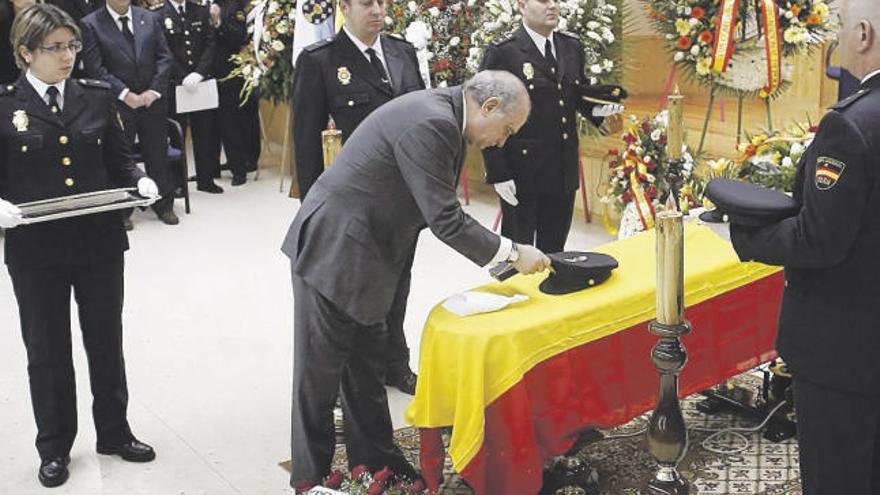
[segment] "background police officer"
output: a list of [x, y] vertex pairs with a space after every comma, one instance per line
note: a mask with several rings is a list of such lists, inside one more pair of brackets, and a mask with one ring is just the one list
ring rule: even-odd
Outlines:
[[14, 204], [120, 187], [136, 187], [143, 196], [158, 196], [158, 187], [135, 166], [117, 114], [117, 97], [107, 82], [69, 79], [77, 53], [82, 47], [79, 29], [71, 17], [53, 5], [37, 4], [20, 13], [13, 24], [12, 40], [18, 65], [26, 72], [14, 83], [0, 88], [0, 226], [6, 228], [5, 259], [19, 307], [22, 334], [27, 353], [31, 397], [37, 426], [36, 446], [41, 459], [38, 479], [46, 486], [58, 486], [68, 479], [69, 453], [77, 431], [76, 387], [71, 352], [70, 317], [71, 291], [77, 302], [83, 343], [88, 357], [98, 454], [116, 454], [131, 462], [148, 462], [156, 456], [152, 448], [134, 439], [126, 418], [128, 397], [122, 348], [123, 252], [129, 247], [120, 212], [114, 211], [21, 226], [21, 212]]
[[759, 230], [731, 226], [731, 239], [740, 258], [784, 266], [786, 279], [776, 347], [793, 372], [803, 494], [808, 495], [853, 494], [864, 495], [880, 493], [880, 360], [876, 359], [880, 344], [880, 284], [880, 158], [880, 37], [880, 11], [873, 0], [844, 0], [840, 6], [839, 50], [842, 66], [862, 81], [857, 93], [835, 105], [822, 119], [814, 141], [798, 165], [794, 196], [801, 207], [800, 214]]
[[[316, 43], [304, 49], [297, 59], [293, 90], [293, 132], [297, 177], [301, 198], [305, 198], [309, 189], [324, 169], [321, 138], [321, 133], [326, 127], [331, 116], [345, 141], [364, 118], [377, 108], [397, 96], [424, 88], [425, 84], [420, 75], [415, 50], [411, 44], [397, 37], [380, 34], [384, 25], [385, 13], [385, 0], [341, 0], [340, 5], [345, 17], [345, 27], [332, 39]], [[406, 266], [398, 290], [397, 297], [388, 318], [391, 347], [389, 351], [387, 383], [414, 395], [416, 378], [409, 367], [409, 352], [403, 330], [403, 320], [410, 283], [410, 266]]]
[[170, 74], [170, 86], [168, 90], [170, 105], [169, 114], [179, 123], [184, 130], [189, 126], [191, 130], [198, 190], [210, 193], [222, 193], [223, 189], [214, 182], [215, 175], [219, 175], [219, 151], [216, 143], [217, 137], [213, 129], [217, 116], [216, 110], [206, 110], [181, 114], [176, 112], [176, 86], [192, 87], [211, 75], [211, 70], [214, 64], [215, 36], [208, 8], [190, 0], [166, 0], [163, 8], [157, 11], [170, 50], [173, 56], [173, 62]]
[[571, 35], [554, 31], [558, 25], [560, 10], [558, 0], [518, 0], [524, 23], [511, 37], [492, 43], [487, 47], [480, 69], [507, 70], [523, 80], [530, 92], [532, 111], [526, 125], [507, 141], [503, 149], [489, 148], [483, 152], [487, 183], [493, 184], [499, 196], [503, 213], [502, 234], [517, 243], [535, 245], [543, 252], [551, 253], [563, 250], [571, 223], [575, 194], [579, 186], [578, 134], [576, 112], [580, 112], [598, 127], [603, 118], [623, 110], [621, 105], [595, 105], [580, 99], [580, 89], [588, 83], [584, 75], [584, 55], [582, 43]]

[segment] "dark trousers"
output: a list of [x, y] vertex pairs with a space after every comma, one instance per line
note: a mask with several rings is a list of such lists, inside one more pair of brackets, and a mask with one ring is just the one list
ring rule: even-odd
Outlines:
[[93, 418], [97, 434], [97, 443], [103, 445], [116, 445], [132, 438], [126, 415], [128, 398], [122, 344], [123, 274], [124, 260], [121, 253], [113, 258], [85, 264], [42, 267], [8, 266], [19, 309], [22, 334], [27, 354], [31, 398], [37, 427], [36, 446], [41, 459], [66, 456], [72, 447], [77, 431], [76, 389], [71, 351], [70, 312], [71, 289], [77, 303], [83, 342], [88, 360], [89, 373], [93, 402]]
[[167, 159], [168, 139], [167, 103], [164, 97], [153, 103], [149, 109], [142, 108], [132, 109], [120, 101], [117, 106], [124, 130], [125, 135], [130, 144], [134, 145], [136, 135], [138, 140], [138, 146], [142, 154], [147, 175], [156, 182], [162, 199], [154, 205], [154, 210], [171, 209], [173, 202], [173, 191], [175, 187], [174, 177]]
[[293, 463], [291, 479], [294, 484], [305, 481], [319, 482], [329, 474], [335, 443], [333, 410], [338, 390], [341, 398], [344, 419], [347, 457], [350, 468], [363, 464], [373, 470], [388, 466], [398, 473], [412, 473], [412, 469], [392, 440], [393, 431], [384, 384], [388, 331], [385, 323], [367, 326], [357, 323], [292, 272], [294, 299], [294, 355], [291, 446]]
[[404, 329], [404, 322], [411, 281], [411, 269], [415, 253], [415, 247], [412, 252], [405, 266], [400, 278], [392, 305], [386, 320], [388, 331], [387, 363], [386, 370], [391, 376], [402, 374], [410, 371], [409, 361], [410, 357], [410, 350], [407, 344]]
[[574, 203], [575, 191], [567, 194], [556, 196], [517, 194], [518, 206], [513, 206], [499, 198], [503, 214], [501, 234], [520, 244], [533, 245], [543, 252], [552, 253], [563, 251], [571, 225]]
[[243, 81], [240, 77], [228, 81], [218, 82], [218, 94], [219, 100], [218, 117], [213, 124], [213, 131], [217, 136], [214, 140], [218, 157], [221, 143], [225, 152], [229, 168], [234, 176], [243, 177], [250, 171], [256, 170], [261, 148], [259, 118], [258, 98], [252, 95], [242, 106], [240, 92], [243, 86]]
[[[217, 110], [207, 110], [182, 114], [176, 113], [176, 98], [172, 95], [169, 99], [170, 108], [169, 114], [181, 127], [186, 140], [186, 129], [191, 129], [193, 153], [197, 183], [201, 185], [212, 184], [215, 177], [219, 176], [220, 164], [219, 136], [215, 130], [219, 116]], [[172, 84], [170, 94], [174, 89], [176, 85]]]
[[794, 384], [802, 489], [804, 495], [880, 495], [880, 396], [868, 396], [834, 389], [796, 377]]

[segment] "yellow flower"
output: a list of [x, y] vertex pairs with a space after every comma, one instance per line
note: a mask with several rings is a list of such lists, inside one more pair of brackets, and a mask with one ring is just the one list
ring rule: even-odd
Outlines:
[[[722, 158], [715, 160], [709, 160], [707, 164], [713, 172], [717, 173], [721, 173], [727, 168], [729, 163], [727, 159]], [[743, 148], [742, 152], [746, 151]], [[742, 144], [739, 146], [743, 146]]]
[[759, 145], [767, 139], [767, 136], [764, 134], [760, 134], [755, 136], [752, 140], [752, 144], [757, 145]]
[[829, 15], [829, 8], [826, 3], [821, 2], [817, 2], [812, 9], [812, 14], [819, 16], [822, 20], [826, 19]]
[[745, 153], [748, 148], [749, 144], [750, 143], [745, 142], [741, 142], [737, 147], [737, 151], [740, 153]]
[[710, 74], [711, 61], [712, 61], [711, 57], [701, 57], [697, 59], [696, 66], [696, 70], [698, 74], [704, 76]]
[[772, 158], [772, 161], [777, 164], [781, 163], [782, 159], [782, 157], [781, 153], [777, 151], [778, 152], [775, 152]]
[[675, 21], [675, 26], [676, 30], [680, 36], [686, 36], [690, 32], [691, 28], [689, 21], [685, 19], [680, 18]]

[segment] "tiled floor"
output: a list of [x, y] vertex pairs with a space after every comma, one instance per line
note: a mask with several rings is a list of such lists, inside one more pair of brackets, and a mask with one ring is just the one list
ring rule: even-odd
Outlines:
[[[262, 179], [239, 188], [230, 188], [228, 176], [221, 181], [227, 193], [215, 196], [193, 191], [193, 213], [185, 216], [179, 203], [180, 226], [162, 226], [151, 213], [137, 212], [126, 262], [125, 347], [130, 394], [129, 418], [136, 435], [157, 448], [158, 459], [149, 465], [134, 465], [95, 454], [86, 365], [78, 327], [73, 327], [74, 361], [78, 374], [79, 435], [73, 449], [70, 482], [51, 493], [91, 495], [242, 494], [252, 495], [286, 493], [288, 478], [276, 463], [289, 457], [289, 430], [292, 341], [292, 306], [288, 262], [278, 249], [299, 203], [278, 192], [278, 178], [267, 172]], [[21, 495], [46, 493], [36, 480], [37, 455], [33, 445], [35, 430], [28, 393], [25, 356], [18, 325], [17, 307], [5, 269], [0, 274], [0, 495]], [[413, 268], [413, 282], [405, 328], [413, 351], [412, 366], [417, 367], [419, 334], [429, 310], [448, 295], [489, 281], [488, 274], [425, 232]], [[609, 239], [598, 224], [586, 226], [576, 217], [568, 248], [587, 249]], [[491, 225], [497, 209], [493, 197], [478, 197], [467, 210], [485, 225]], [[396, 426], [400, 427], [409, 397], [391, 389], [389, 395]]]

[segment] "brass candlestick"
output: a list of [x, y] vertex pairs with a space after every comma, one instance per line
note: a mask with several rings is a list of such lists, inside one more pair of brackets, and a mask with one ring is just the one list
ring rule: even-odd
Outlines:
[[678, 397], [678, 376], [687, 361], [687, 353], [679, 338], [691, 331], [690, 325], [684, 318], [683, 288], [684, 276], [684, 266], [683, 215], [675, 207], [674, 199], [671, 195], [667, 200], [666, 209], [657, 214], [656, 239], [657, 273], [657, 318], [650, 323], [649, 331], [661, 338], [652, 350], [652, 359], [660, 378], [658, 400], [650, 420], [646, 435], [649, 451], [660, 466], [653, 477], [647, 482], [644, 493], [654, 495], [687, 495], [690, 487], [680, 476], [676, 467], [687, 451], [687, 432]]
[[332, 127], [325, 130], [321, 133], [322, 140], [323, 160], [325, 170], [331, 165], [341, 150], [342, 146], [342, 132], [334, 127]]
[[668, 96], [667, 156], [667, 169], [665, 177], [670, 187], [670, 192], [677, 208], [680, 204], [680, 191], [684, 180], [683, 169], [684, 162], [683, 157], [684, 131], [684, 97], [676, 84], [673, 94]]

